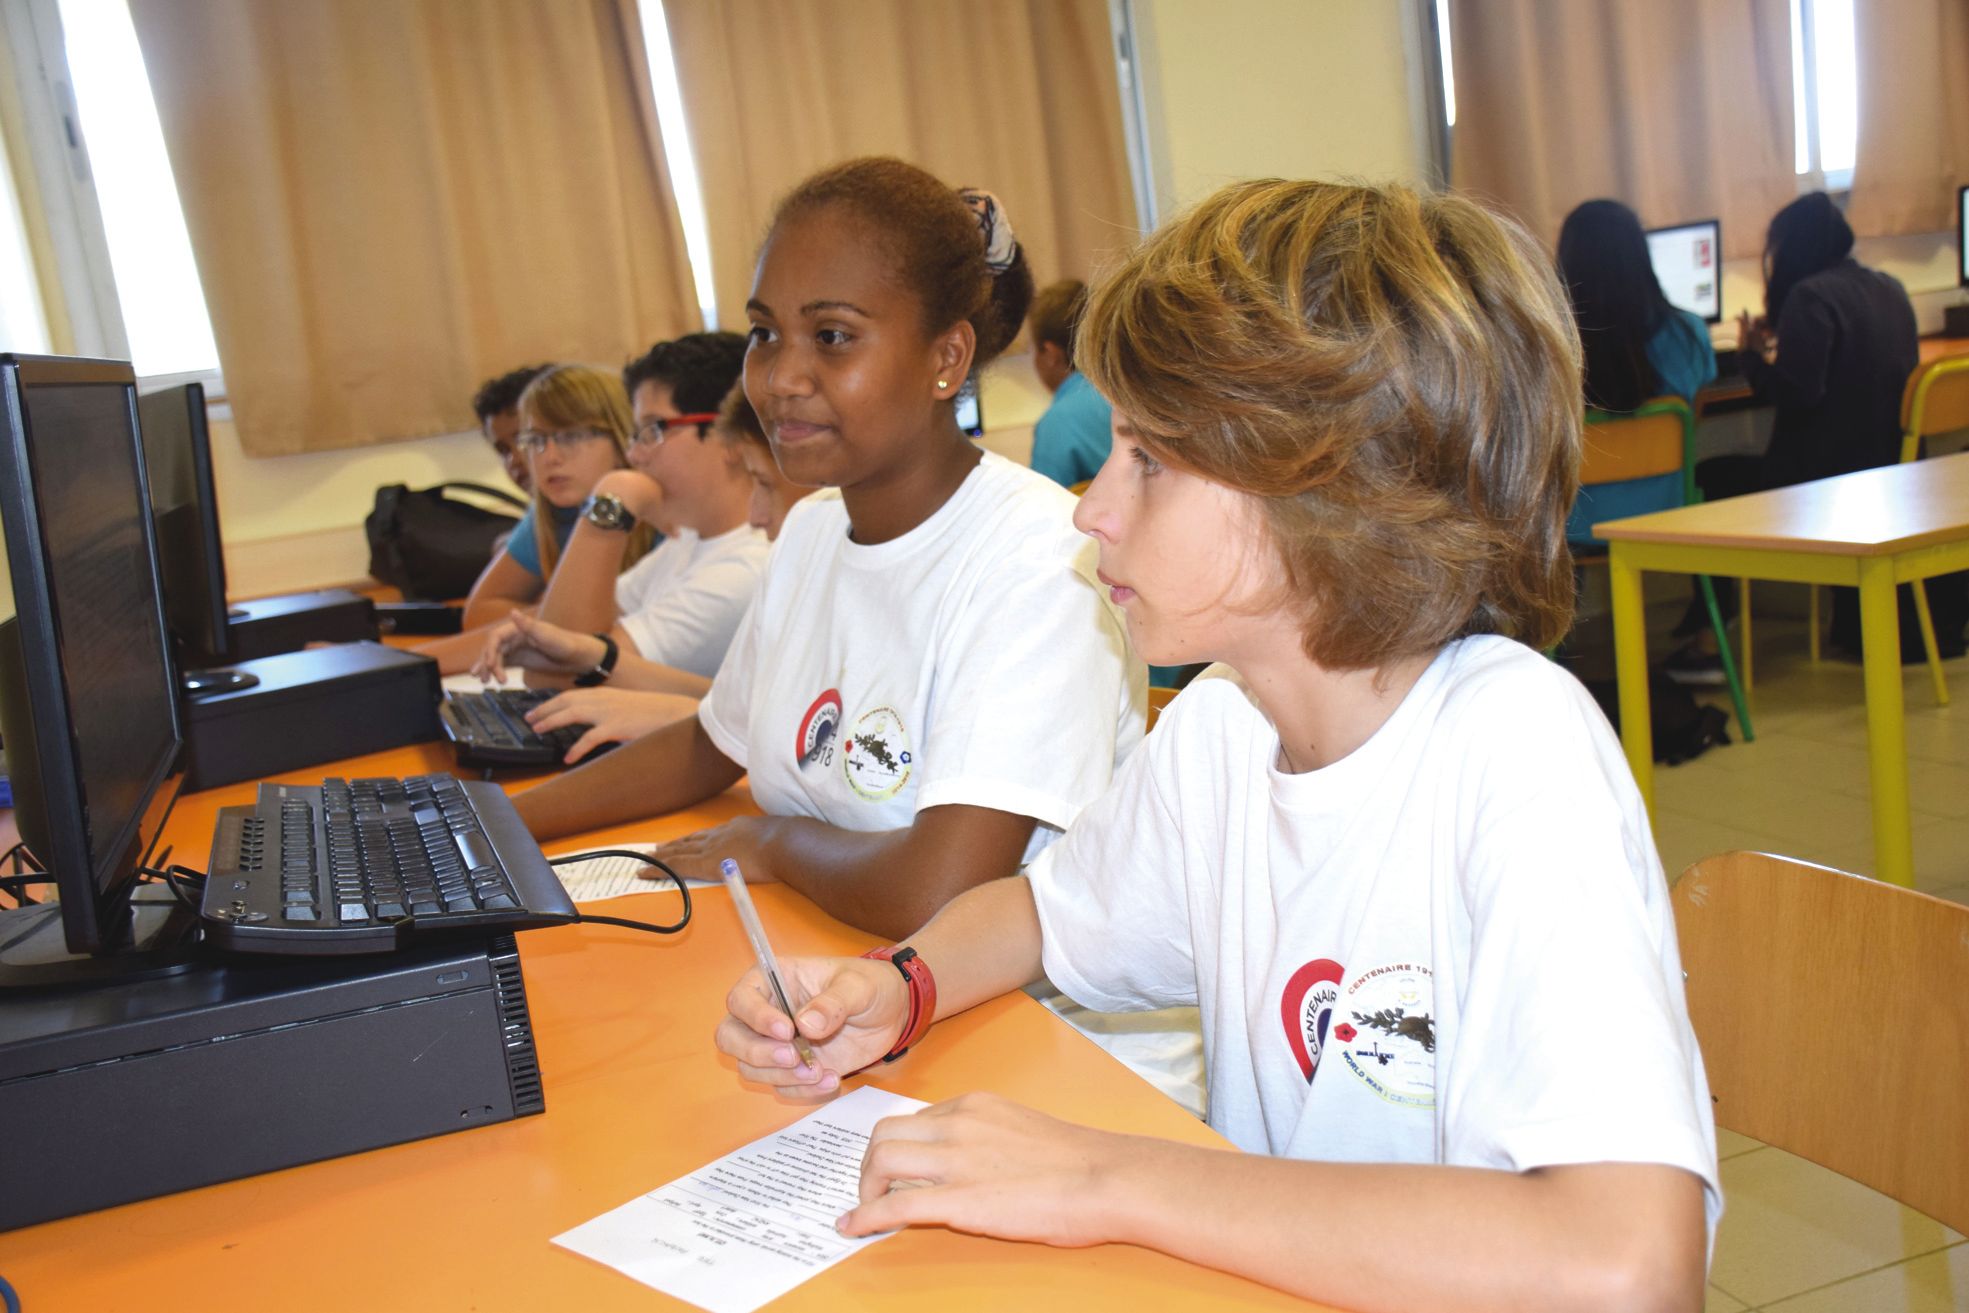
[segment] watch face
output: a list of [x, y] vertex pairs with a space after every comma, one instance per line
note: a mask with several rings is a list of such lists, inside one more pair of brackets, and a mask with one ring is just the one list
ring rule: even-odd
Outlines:
[[619, 499], [607, 494], [592, 496], [585, 517], [600, 528], [615, 530], [627, 528], [633, 522], [633, 518]]

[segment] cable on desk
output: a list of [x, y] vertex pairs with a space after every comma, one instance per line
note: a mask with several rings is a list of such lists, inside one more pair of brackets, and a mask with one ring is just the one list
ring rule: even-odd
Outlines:
[[662, 935], [677, 934], [689, 924], [692, 914], [692, 902], [689, 890], [683, 878], [665, 863], [649, 854], [623, 849], [604, 849], [546, 859], [555, 866], [606, 857], [618, 857], [636, 860], [661, 870], [675, 885], [683, 900], [683, 910], [679, 919], [670, 925], [659, 925], [620, 918], [576, 912], [571, 923], [604, 924]]
[[5, 1313], [21, 1313], [21, 1303], [13, 1287], [8, 1283], [4, 1277], [0, 1277], [0, 1302], [4, 1303]]
[[[207, 874], [184, 866], [174, 865], [164, 869], [145, 867], [139, 868], [139, 875], [165, 884], [179, 903], [196, 915], [200, 912], [199, 900], [202, 896]], [[181, 880], [192, 885], [197, 898], [188, 896], [181, 884]]]

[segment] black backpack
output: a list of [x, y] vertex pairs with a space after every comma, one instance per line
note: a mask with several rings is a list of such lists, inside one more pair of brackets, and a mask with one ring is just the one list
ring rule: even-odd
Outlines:
[[[1649, 672], [1649, 698], [1653, 760], [1673, 766], [1701, 755], [1713, 746], [1730, 744], [1729, 715], [1724, 710], [1698, 703], [1687, 688], [1657, 670]], [[1617, 732], [1620, 726], [1617, 685], [1612, 679], [1583, 681]]]
[[379, 487], [365, 528], [370, 550], [369, 572], [374, 578], [398, 588], [407, 599], [441, 601], [465, 597], [489, 562], [495, 541], [515, 527], [518, 518], [445, 495], [448, 489], [469, 491], [524, 510], [528, 503], [512, 493], [470, 482], [450, 482], [415, 491], [402, 484]]

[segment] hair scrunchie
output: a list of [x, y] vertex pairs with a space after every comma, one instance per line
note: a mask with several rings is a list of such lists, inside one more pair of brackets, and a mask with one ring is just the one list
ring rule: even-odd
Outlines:
[[996, 277], [1011, 267], [1017, 256], [1018, 244], [1003, 205], [992, 193], [982, 189], [959, 189], [958, 195], [972, 210], [977, 220], [985, 248], [985, 260], [991, 274]]

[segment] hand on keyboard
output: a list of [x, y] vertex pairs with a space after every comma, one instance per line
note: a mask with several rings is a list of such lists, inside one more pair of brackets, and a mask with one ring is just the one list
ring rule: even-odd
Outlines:
[[490, 630], [471, 673], [489, 683], [503, 683], [507, 663], [520, 669], [557, 674], [573, 674], [591, 669], [603, 659], [604, 645], [593, 635], [577, 633], [534, 617], [522, 611], [516, 611]]
[[530, 711], [526, 717], [529, 727], [542, 735], [565, 725], [585, 725], [589, 727], [571, 746], [564, 759], [568, 764], [576, 763], [602, 745], [630, 741], [697, 712], [698, 699], [687, 695], [603, 687], [566, 690]]

